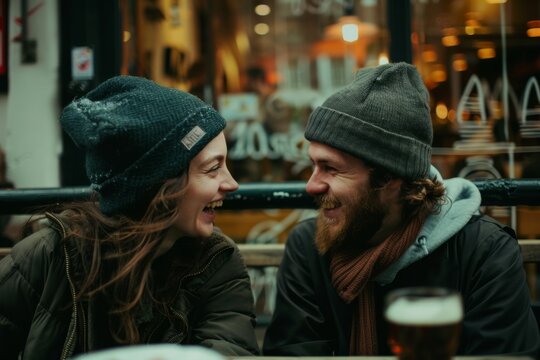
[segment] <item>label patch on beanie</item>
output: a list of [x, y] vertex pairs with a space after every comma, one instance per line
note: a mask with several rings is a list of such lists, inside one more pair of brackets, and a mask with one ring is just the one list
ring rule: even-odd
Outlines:
[[196, 126], [191, 130], [190, 130], [188, 134], [187, 133], [181, 141], [181, 143], [190, 151], [192, 147], [196, 145], [199, 141], [206, 133], [205, 131], [198, 126]]

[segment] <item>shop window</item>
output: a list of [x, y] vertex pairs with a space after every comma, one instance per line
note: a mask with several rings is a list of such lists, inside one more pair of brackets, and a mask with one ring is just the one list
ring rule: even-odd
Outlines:
[[[303, 131], [310, 112], [332, 93], [352, 80], [357, 69], [387, 61], [388, 48], [385, 1], [347, 0], [327, 0], [263, 1], [248, 0], [234, 2], [237, 17], [227, 23], [237, 29], [233, 39], [224, 38], [225, 34], [216, 34], [216, 73], [227, 81], [217, 82], [216, 97], [230, 100], [231, 94], [252, 94], [258, 98], [257, 112], [247, 118], [234, 101], [217, 101], [220, 110], [230, 123], [228, 138], [230, 142], [233, 173], [242, 181], [286, 181], [307, 179], [311, 170], [311, 164], [307, 157]], [[230, 64], [229, 54], [235, 54], [234, 66]], [[240, 84], [236, 88], [230, 84]]]
[[[415, 65], [419, 68], [430, 91], [432, 114], [435, 132], [434, 143], [434, 162], [445, 177], [460, 176], [480, 157], [502, 178], [538, 177], [540, 165], [540, 95], [538, 84], [540, 67], [540, 7], [525, 0], [500, 1], [486, 0], [464, 1], [442, 1], [416, 0], [411, 2], [413, 7], [413, 32], [412, 41]], [[511, 216], [502, 215], [499, 219], [516, 227], [516, 213], [514, 208]]]

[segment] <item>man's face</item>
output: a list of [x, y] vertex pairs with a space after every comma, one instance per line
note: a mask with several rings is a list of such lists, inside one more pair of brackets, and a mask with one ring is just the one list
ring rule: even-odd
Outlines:
[[316, 245], [321, 253], [325, 253], [332, 248], [346, 248], [352, 251], [368, 246], [368, 242], [379, 229], [388, 211], [388, 207], [381, 201], [380, 190], [370, 187], [370, 170], [361, 159], [320, 143], [312, 142], [309, 147], [309, 154], [314, 166], [313, 173], [307, 184], [306, 190], [310, 195], [314, 196], [320, 208], [317, 224]]

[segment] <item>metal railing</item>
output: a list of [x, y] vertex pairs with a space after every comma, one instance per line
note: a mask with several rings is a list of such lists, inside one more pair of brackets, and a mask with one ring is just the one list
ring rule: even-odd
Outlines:
[[[242, 183], [237, 191], [228, 194], [223, 207], [230, 210], [253, 209], [305, 209], [315, 208], [315, 204], [305, 189], [305, 182], [284, 182], [280, 183]], [[261, 301], [263, 305], [262, 315], [273, 313], [273, 299], [275, 295], [275, 286], [277, 267], [280, 263], [284, 250], [284, 244], [270, 243], [245, 243], [238, 244], [250, 273], [255, 301]], [[59, 188], [24, 189], [0, 190], [0, 214], [28, 214], [34, 212], [35, 208], [65, 202], [90, 200], [93, 194], [92, 190], [87, 187], [67, 187]], [[482, 206], [514, 206], [519, 205], [540, 206], [540, 179], [498, 179], [494, 180], [472, 181], [478, 188], [482, 196]], [[525, 263], [538, 263], [540, 259], [540, 240], [520, 240], [520, 245]], [[0, 248], [0, 258], [9, 254], [10, 248]]]
[[[314, 202], [305, 190], [305, 182], [291, 182], [269, 183], [259, 182], [257, 183], [241, 183], [238, 190], [228, 194], [223, 206], [224, 209], [304, 209], [315, 208]], [[35, 188], [0, 190], [0, 214], [30, 214], [38, 207], [65, 202], [91, 199], [92, 191], [89, 187], [65, 187], [63, 188]], [[536, 206], [540, 205], [540, 179], [496, 179], [490, 180], [473, 181], [481, 193], [483, 206], [510, 206], [525, 205]]]

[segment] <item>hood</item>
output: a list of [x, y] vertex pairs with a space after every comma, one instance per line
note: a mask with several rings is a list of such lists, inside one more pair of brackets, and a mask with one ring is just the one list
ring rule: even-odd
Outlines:
[[443, 181], [445, 188], [445, 201], [438, 213], [430, 215], [426, 220], [415, 241], [404, 253], [399, 259], [374, 279], [378, 284], [385, 285], [391, 283], [399, 271], [404, 268], [428, 255], [448, 240], [464, 227], [473, 215], [478, 214], [481, 201], [481, 196], [477, 187], [470, 181], [463, 178], [454, 178], [447, 180], [443, 180], [441, 174], [431, 165], [430, 172], [430, 178], [436, 177], [439, 180]]

